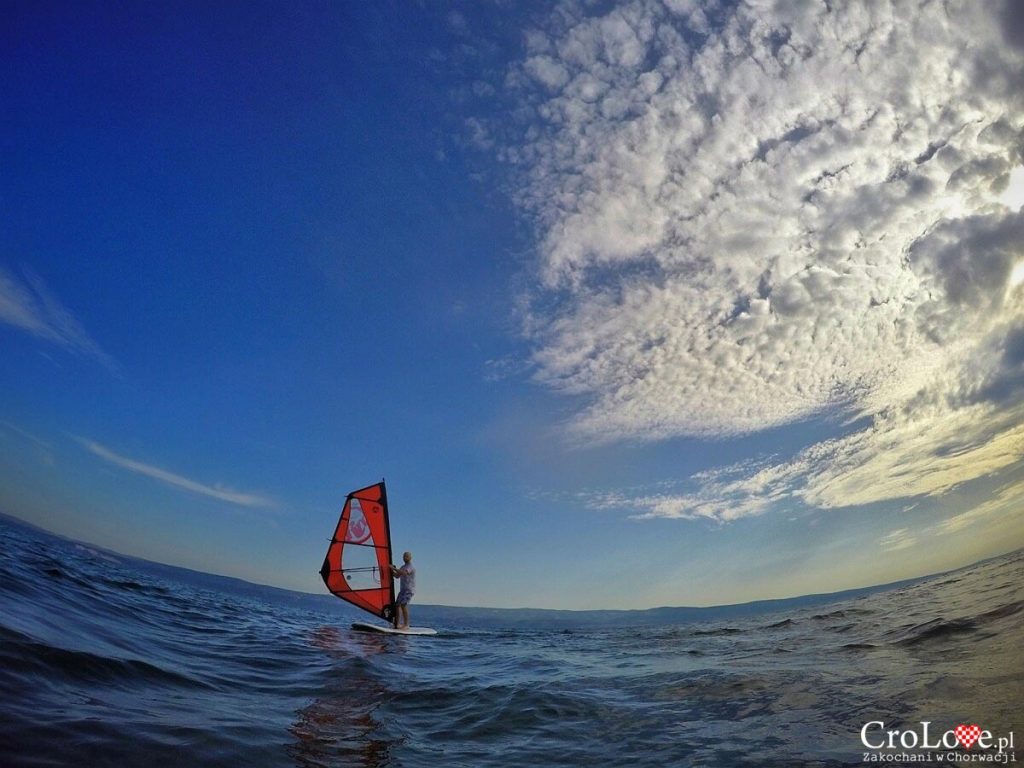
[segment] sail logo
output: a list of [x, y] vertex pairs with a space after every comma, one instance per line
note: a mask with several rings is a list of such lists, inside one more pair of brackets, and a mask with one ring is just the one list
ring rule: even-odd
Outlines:
[[[907, 763], [911, 762], [954, 763], [988, 763], [1007, 764], [1016, 761], [1014, 732], [999, 736], [975, 723], [962, 723], [940, 734], [933, 732], [931, 721], [921, 721], [916, 728], [887, 728], [883, 720], [867, 722], [860, 730], [861, 744], [870, 751], [863, 753], [863, 762]], [[971, 753], [976, 744], [979, 750]]]
[[372, 536], [372, 531], [363, 514], [361, 507], [353, 503], [351, 510], [350, 518], [345, 539], [346, 543], [363, 544]]

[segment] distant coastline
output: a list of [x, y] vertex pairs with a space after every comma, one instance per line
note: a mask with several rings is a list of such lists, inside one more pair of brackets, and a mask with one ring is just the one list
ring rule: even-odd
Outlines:
[[[1008, 552], [954, 569], [884, 584], [832, 592], [705, 607], [670, 606], [642, 609], [598, 609], [578, 610], [566, 609], [469, 607], [423, 604], [416, 606], [417, 620], [434, 625], [521, 629], [590, 629], [657, 626], [754, 617], [790, 610], [813, 607], [897, 589], [956, 572], [1012, 553]], [[259, 599], [269, 603], [303, 607], [337, 615], [337, 621], [346, 621], [357, 613], [329, 594], [316, 594], [249, 582], [239, 578], [212, 574], [135, 557], [56, 533], [12, 515], [0, 512], [0, 523], [24, 528], [108, 555], [155, 575], [201, 588], [214, 589], [241, 597]]]

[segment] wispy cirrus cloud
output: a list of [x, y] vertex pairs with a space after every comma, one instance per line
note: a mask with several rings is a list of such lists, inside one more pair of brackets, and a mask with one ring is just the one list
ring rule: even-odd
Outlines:
[[[940, 496], [973, 479], [994, 475], [1020, 462], [1024, 452], [1024, 405], [1006, 409], [999, 403], [984, 401], [945, 410], [943, 405], [924, 405], [875, 417], [871, 426], [846, 436], [812, 444], [786, 461], [768, 458], [758, 462], [744, 462], [710, 472], [698, 473], [679, 485], [684, 488], [648, 492], [643, 489], [588, 495], [583, 502], [595, 509], [621, 509], [640, 519], [662, 518], [732, 520], [799, 505], [827, 509], [871, 504], [897, 498]], [[932, 407], [936, 412], [919, 412]], [[971, 513], [969, 519], [983, 513]]]
[[696, 478], [692, 493], [625, 496], [617, 500], [647, 516], [731, 518], [760, 513], [792, 497], [823, 508], [940, 493], [1020, 461], [1024, 386], [1024, 288], [1017, 276], [1024, 261], [1024, 211], [1007, 205], [1006, 191], [1024, 159], [1024, 49], [1005, 38], [1003, 8], [970, 3], [896, 4], [695, 3], [684, 0], [633, 0], [596, 14], [586, 3], [562, 2], [544, 25], [526, 35], [524, 57], [509, 72], [505, 83], [518, 93], [522, 132], [490, 126], [491, 135], [505, 137], [501, 153], [520, 173], [516, 202], [534, 219], [541, 237], [534, 296], [523, 316], [538, 382], [584, 401], [567, 426], [580, 440], [657, 440], [680, 436], [729, 438], [822, 415], [866, 418], [868, 426], [844, 437], [810, 446], [791, 460], [726, 477]]
[[73, 352], [94, 359], [113, 373], [118, 373], [120, 368], [117, 362], [101, 348], [75, 317], [49, 290], [39, 277], [27, 271], [21, 280], [0, 265], [0, 321], [39, 338], [59, 345]]
[[800, 496], [805, 468], [798, 462], [787, 464], [774, 464], [769, 461], [747, 461], [697, 474], [685, 481], [648, 488], [636, 488], [607, 492], [582, 494], [581, 501], [592, 509], [616, 509], [630, 511], [636, 519], [666, 518], [687, 519], [705, 519], [725, 522], [763, 513], [780, 503]]
[[879, 540], [879, 544], [884, 550], [891, 551], [897, 551], [910, 548], [916, 544], [918, 540], [916, 535], [907, 528], [901, 528], [890, 532], [884, 536]]
[[1002, 488], [987, 501], [959, 514], [953, 516], [941, 522], [935, 530], [940, 534], [958, 534], [990, 517], [999, 514], [1020, 517], [1024, 516], [1024, 485], [1016, 484], [1008, 484]]
[[129, 471], [149, 477], [175, 488], [221, 501], [245, 507], [264, 508], [275, 506], [275, 502], [270, 498], [257, 494], [238, 491], [219, 485], [208, 485], [172, 472], [162, 468], [120, 455], [99, 443], [82, 437], [75, 437], [77, 441], [90, 452], [110, 463]]
[[0, 419], [0, 435], [6, 432], [16, 436], [25, 443], [31, 447], [31, 449], [41, 462], [52, 467], [56, 464], [52, 445], [46, 441], [31, 432], [16, 425], [6, 420]]

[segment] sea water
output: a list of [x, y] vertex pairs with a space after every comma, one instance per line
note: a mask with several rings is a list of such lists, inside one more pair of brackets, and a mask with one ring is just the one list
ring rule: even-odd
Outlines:
[[[0, 766], [830, 766], [943, 758], [957, 765], [1012, 758], [1024, 764], [1024, 653], [1024, 551], [870, 596], [767, 615], [659, 626], [561, 629], [506, 628], [474, 619], [449, 621], [435, 638], [375, 636], [348, 629], [356, 615], [338, 601], [283, 601], [278, 592], [239, 594], [176, 578], [174, 569], [160, 568], [0, 521]], [[977, 724], [992, 736], [989, 748], [905, 749], [912, 733], [940, 739], [959, 724]], [[1014, 747], [997, 750], [994, 739], [1014, 735]], [[892, 746], [871, 748], [889, 732], [896, 732]]]

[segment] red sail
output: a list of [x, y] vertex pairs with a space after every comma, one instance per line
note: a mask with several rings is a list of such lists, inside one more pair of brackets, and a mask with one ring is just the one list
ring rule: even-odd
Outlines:
[[393, 612], [394, 592], [393, 579], [388, 566], [392, 563], [386, 492], [383, 482], [352, 492], [347, 497], [320, 573], [331, 593], [377, 616], [390, 621]]

